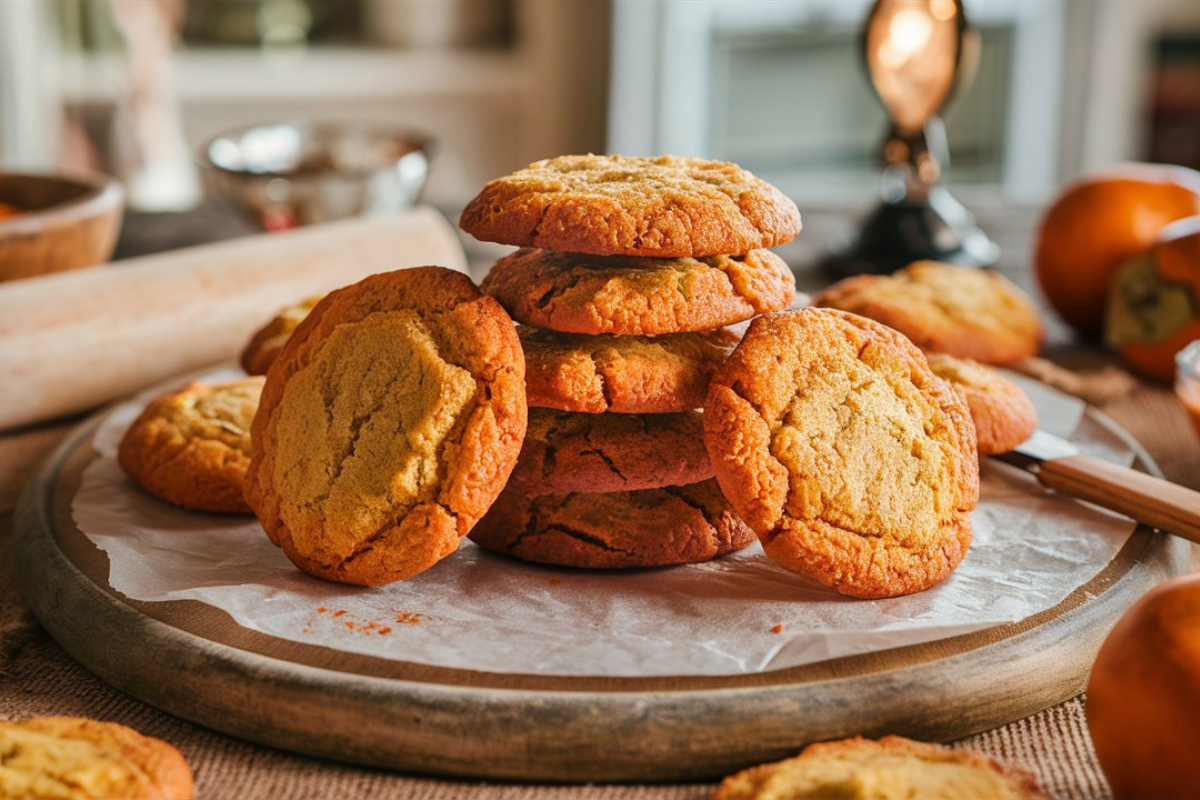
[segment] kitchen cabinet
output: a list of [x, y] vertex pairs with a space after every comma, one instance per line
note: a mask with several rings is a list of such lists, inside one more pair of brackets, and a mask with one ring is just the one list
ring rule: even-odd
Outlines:
[[[605, 147], [610, 19], [610, 0], [512, 0], [511, 42], [490, 47], [403, 47], [354, 42], [315, 43], [305, 47], [184, 45], [176, 49], [172, 61], [174, 96], [184, 140], [193, 151], [221, 130], [281, 119], [306, 118], [411, 128], [434, 137], [438, 147], [425, 199], [444, 208], [459, 208], [488, 180], [541, 158], [569, 152], [603, 151]], [[105, 158], [120, 150], [126, 132], [113, 129], [116, 109], [130, 91], [127, 64], [123, 51], [83, 52], [52, 48], [23, 69], [26, 84], [39, 85], [59, 102], [74, 118], [82, 120]], [[28, 141], [54, 141], [54, 120], [41, 119], [23, 127]]]

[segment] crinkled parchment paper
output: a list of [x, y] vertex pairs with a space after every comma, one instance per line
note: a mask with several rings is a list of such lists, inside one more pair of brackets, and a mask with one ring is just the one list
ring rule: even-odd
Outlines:
[[[1053, 606], [1104, 568], [1134, 530], [1131, 521], [1044, 492], [1032, 478], [1008, 466], [987, 462], [982, 469], [982, 501], [973, 515], [974, 535], [969, 554], [942, 584], [916, 595], [880, 601], [848, 599], [771, 563], [758, 546], [708, 564], [635, 571], [594, 572], [544, 567], [499, 557], [465, 540], [457, 553], [412, 579], [381, 588], [354, 588], [321, 581], [299, 572], [267, 538], [255, 519], [201, 514], [177, 510], [141, 492], [116, 465], [115, 453], [122, 434], [149, 397], [144, 396], [114, 409], [93, 439], [99, 457], [87, 467], [72, 510], [80, 530], [109, 557], [111, 586], [130, 598], [143, 601], [198, 600], [228, 612], [241, 626], [285, 639], [386, 658], [483, 671], [598, 676], [725, 675], [779, 669], [835, 657], [928, 641], [1019, 620]], [[1083, 417], [1083, 404], [1035, 383], [1020, 380], [1040, 410], [1042, 428], [1074, 439], [1088, 452], [1128, 464], [1134, 456], [1111, 435]], [[205, 377], [213, 382], [239, 376], [226, 370]]]

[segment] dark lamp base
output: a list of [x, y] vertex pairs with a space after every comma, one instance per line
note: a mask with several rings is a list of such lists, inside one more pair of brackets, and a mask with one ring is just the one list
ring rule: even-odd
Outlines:
[[844, 276], [863, 273], [890, 274], [917, 260], [933, 260], [973, 267], [992, 267], [999, 259], [999, 248], [977, 225], [972, 215], [944, 189], [938, 188], [930, 192], [928, 203], [905, 199], [895, 203], [883, 202], [874, 209], [856, 226], [833, 243], [820, 265], [833, 274]]

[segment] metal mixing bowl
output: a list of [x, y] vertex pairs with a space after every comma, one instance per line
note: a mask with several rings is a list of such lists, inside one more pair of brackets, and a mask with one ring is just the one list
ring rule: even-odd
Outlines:
[[408, 131], [333, 123], [284, 122], [237, 129], [214, 137], [201, 148], [200, 155], [204, 167], [206, 189], [210, 195], [241, 204], [269, 230], [405, 209], [417, 203], [428, 176], [432, 149], [431, 139]]

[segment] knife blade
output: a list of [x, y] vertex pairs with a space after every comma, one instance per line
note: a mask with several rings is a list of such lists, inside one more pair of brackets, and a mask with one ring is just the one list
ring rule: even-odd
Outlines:
[[1060, 493], [1089, 502], [1190, 541], [1200, 543], [1200, 493], [1145, 473], [1081, 453], [1072, 443], [1040, 430], [1012, 451], [991, 456], [1031, 472], [1042, 485]]

